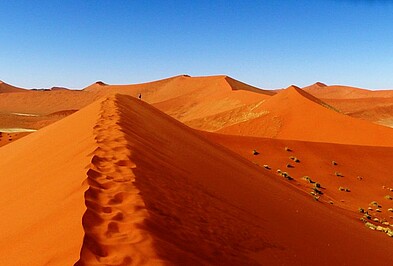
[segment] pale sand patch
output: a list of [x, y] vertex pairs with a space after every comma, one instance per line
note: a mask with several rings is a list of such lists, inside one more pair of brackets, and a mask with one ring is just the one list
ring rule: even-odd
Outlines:
[[34, 129], [18, 128], [0, 128], [0, 132], [8, 133], [25, 132], [33, 132], [38, 131]]
[[19, 116], [35, 117], [40, 116], [38, 114], [34, 114], [22, 113], [11, 113], [11, 114]]

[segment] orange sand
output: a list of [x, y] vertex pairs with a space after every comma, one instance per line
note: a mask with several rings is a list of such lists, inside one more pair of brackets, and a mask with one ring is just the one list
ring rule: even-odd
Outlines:
[[[384, 198], [393, 186], [390, 176], [393, 157], [392, 129], [376, 125], [344, 115], [328, 104], [295, 87], [278, 92], [263, 91], [257, 94], [254, 88], [225, 76], [199, 77], [180, 76], [146, 84], [115, 86], [96, 83], [79, 92], [63, 90], [4, 93], [0, 94], [0, 110], [3, 124], [13, 128], [17, 125], [36, 125], [39, 130], [0, 148], [0, 226], [7, 229], [0, 233], [0, 265], [295, 265], [389, 265], [393, 263], [391, 239], [384, 233], [367, 229], [359, 219], [358, 207], [367, 208], [370, 201], [379, 201], [382, 212], [370, 211], [371, 216], [393, 223], [393, 213], [386, 210], [393, 207], [393, 201]], [[323, 193], [316, 202], [310, 194], [312, 185], [301, 178], [306, 175], [320, 183]], [[277, 168], [288, 172], [294, 179], [289, 181], [276, 173]], [[36, 117], [11, 115], [16, 112], [40, 115]], [[201, 130], [214, 131], [227, 135], [193, 130], [185, 124]], [[338, 191], [339, 186], [350, 188], [351, 192]], [[3, 133], [1, 142], [11, 137]], [[134, 98], [142, 92], [142, 101]], [[298, 158], [300, 162], [294, 162], [290, 156]]]

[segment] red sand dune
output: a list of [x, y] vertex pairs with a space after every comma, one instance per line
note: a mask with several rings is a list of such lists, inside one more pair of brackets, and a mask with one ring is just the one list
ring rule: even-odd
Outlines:
[[393, 90], [369, 90], [347, 86], [337, 85], [328, 85], [318, 82], [302, 89], [318, 98], [325, 99], [348, 99], [371, 98], [382, 98], [393, 97]]
[[257, 103], [275, 94], [271, 91], [261, 90], [226, 76], [194, 77], [184, 75], [142, 84], [128, 85], [108, 85], [101, 82], [96, 83], [84, 89], [84, 91], [97, 93], [101, 95], [106, 95], [114, 93], [119, 93], [129, 95], [136, 97], [140, 94], [142, 95], [142, 100], [149, 103], [175, 118], [183, 122], [189, 121], [213, 115], [251, 104]]
[[189, 121], [220, 113], [249, 105], [254, 105], [275, 94], [275, 92], [261, 90], [233, 79], [226, 76], [196, 77], [191, 77], [183, 75], [153, 82], [131, 85], [109, 85], [102, 82], [97, 82], [86, 88], [82, 91], [60, 90], [44, 91], [26, 91], [27, 94], [21, 94], [17, 95], [8, 93], [4, 93], [0, 99], [0, 110], [4, 113], [29, 113], [43, 115], [47, 115], [51, 113], [68, 110], [77, 110], [89, 104], [103, 96], [115, 93], [120, 93], [137, 97], [141, 92], [143, 100], [154, 105], [168, 114], [182, 121]]
[[[384, 199], [385, 195], [393, 194], [390, 190], [393, 186], [393, 180], [391, 176], [391, 168], [387, 165], [393, 165], [393, 147], [380, 147], [348, 145], [272, 139], [224, 135], [212, 133], [204, 133], [204, 135], [214, 142], [225, 146], [261, 167], [267, 165], [272, 169], [264, 171], [276, 173], [277, 169], [287, 172], [294, 178], [293, 185], [297, 188], [307, 192], [311, 192], [314, 186], [302, 178], [307, 175], [313, 180], [321, 184], [323, 193], [319, 200], [328, 203], [332, 200], [334, 205], [356, 213], [359, 207], [367, 208], [370, 202], [376, 201], [383, 205], [380, 213], [370, 212], [377, 217], [393, 223], [393, 214], [387, 210], [393, 207], [393, 201]], [[350, 193], [339, 191], [339, 187], [350, 188]], [[295, 162], [290, 157], [298, 158], [299, 162]], [[335, 173], [341, 173], [344, 177], [338, 177]], [[258, 155], [253, 155], [253, 150], [258, 151]], [[292, 151], [286, 151], [284, 147], [289, 147]], [[331, 164], [335, 161], [336, 165]]]
[[7, 145], [13, 142], [14, 141], [19, 139], [31, 133], [27, 132], [23, 132], [13, 133], [9, 133], [1, 132], [0, 130], [0, 147]]
[[1, 81], [0, 82], [0, 93], [6, 93], [23, 92], [28, 92], [28, 90], [27, 90], [10, 85]]
[[373, 91], [362, 89], [345, 86], [327, 86], [316, 83], [316, 84], [303, 88], [304, 90], [317, 97], [346, 114], [353, 117], [370, 121], [384, 126], [393, 127], [393, 90], [387, 90]]
[[321, 142], [378, 146], [393, 146], [392, 129], [370, 123], [366, 121], [355, 119], [339, 113], [326, 104], [295, 86], [291, 86], [268, 99], [254, 111], [266, 114], [265, 115], [218, 130], [217, 132], [228, 134], [263, 137]]
[[314, 265], [363, 265], [392, 264], [390, 237], [367, 229], [355, 218], [355, 214], [339, 208], [311, 200], [308, 195], [294, 188], [292, 183], [282, 179], [206, 138], [144, 102], [125, 96], [118, 95], [107, 97], [64, 119], [0, 149], [0, 168], [2, 175], [0, 182], [0, 226], [5, 229], [0, 234], [0, 265], [134, 265], [138, 264], [161, 265]]
[[6, 112], [10, 113], [14, 112], [19, 113], [27, 113], [43, 115], [65, 110], [78, 110], [99, 99], [101, 96], [91, 93], [87, 93], [83, 91], [71, 90], [38, 91], [28, 91], [27, 92], [15, 93], [7, 93], [1, 94], [0, 101], [0, 108], [1, 112]]

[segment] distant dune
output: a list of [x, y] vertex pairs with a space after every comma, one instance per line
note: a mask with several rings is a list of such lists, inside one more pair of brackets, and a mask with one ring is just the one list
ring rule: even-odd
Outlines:
[[385, 90], [373, 91], [351, 87], [345, 86], [320, 86], [315, 84], [302, 89], [319, 98], [350, 116], [373, 122], [384, 126], [393, 127], [393, 90]]
[[3, 82], [0, 79], [0, 93], [5, 93], [22, 92], [27, 92], [27, 90], [13, 86]]
[[[314, 202], [307, 195], [298, 192], [286, 181], [264, 171], [249, 161], [212, 142], [145, 103], [127, 96], [116, 95], [103, 99], [63, 120], [0, 149], [0, 156], [7, 154], [7, 160], [0, 162], [0, 168], [7, 179], [1, 179], [1, 226], [10, 229], [2, 232], [0, 258], [1, 265], [71, 265], [103, 265], [154, 264], [197, 265], [314, 265], [316, 260], [330, 264], [391, 263], [389, 238], [361, 226], [350, 217], [324, 204]], [[368, 254], [368, 250], [373, 250], [373, 257]]]
[[217, 130], [222, 133], [248, 136], [267, 137], [282, 139], [302, 140], [307, 141], [336, 143], [378, 146], [393, 146], [393, 139], [389, 137], [393, 134], [393, 130], [364, 121], [355, 119], [339, 113], [330, 106], [324, 103], [298, 88], [292, 86], [272, 97], [259, 106], [254, 112], [258, 112], [265, 113], [265, 115]]
[[306, 91], [329, 89], [328, 85], [319, 82], [304, 90], [294, 86], [278, 91], [261, 90], [226, 76], [194, 77], [184, 75], [147, 83], [131, 85], [112, 85], [99, 81], [81, 91], [65, 90], [6, 92], [0, 93], [0, 128], [33, 128], [39, 130], [33, 133], [0, 132], [0, 227], [8, 229], [0, 231], [0, 265], [280, 265], [392, 265], [391, 245], [393, 230], [393, 183], [390, 166], [393, 162], [393, 129], [375, 124], [361, 117], [373, 101], [386, 106], [376, 106], [374, 117], [390, 119], [389, 94], [385, 97], [356, 98], [354, 93], [338, 93], [342, 98], [324, 98]]
[[303, 88], [307, 92], [319, 98], [326, 99], [348, 99], [371, 98], [378, 98], [393, 97], [393, 90], [369, 90], [358, 88], [348, 86], [336, 85], [328, 85], [318, 82], [314, 84]]

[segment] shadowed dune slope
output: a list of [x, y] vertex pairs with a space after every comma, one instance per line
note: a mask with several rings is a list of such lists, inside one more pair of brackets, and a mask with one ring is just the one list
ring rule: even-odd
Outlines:
[[339, 113], [328, 105], [324, 103], [300, 89], [292, 86], [269, 98], [254, 111], [265, 113], [263, 116], [223, 128], [217, 131], [217, 132], [226, 134], [286, 139], [347, 144], [377, 146], [393, 146], [392, 129], [374, 124], [366, 121], [356, 119]]
[[[323, 193], [318, 201], [332, 204], [332, 208], [339, 207], [353, 212], [357, 220], [363, 215], [357, 212], [359, 207], [367, 208], [370, 202], [377, 201], [382, 205], [379, 213], [374, 210], [368, 212], [374, 217], [376, 217], [381, 221], [387, 221], [393, 224], [393, 214], [387, 210], [393, 207], [393, 201], [388, 200], [384, 197], [393, 193], [393, 180], [391, 176], [392, 167], [386, 167], [393, 164], [393, 147], [383, 147], [361, 146], [299, 141], [236, 136], [204, 132], [203, 134], [216, 143], [220, 143], [261, 167], [262, 171], [275, 173], [279, 169], [288, 173], [294, 180], [290, 182], [296, 187], [309, 193], [313, 191], [314, 185], [302, 177], [307, 176], [321, 185]], [[339, 187], [350, 188], [350, 193], [340, 191]], [[256, 156], [252, 153], [254, 149], [259, 152]], [[272, 169], [264, 169], [263, 165], [267, 165]], [[335, 176], [339, 172], [343, 176]], [[299, 159], [296, 163], [293, 158]], [[287, 146], [291, 151], [285, 150]], [[281, 178], [277, 173], [277, 178]]]

